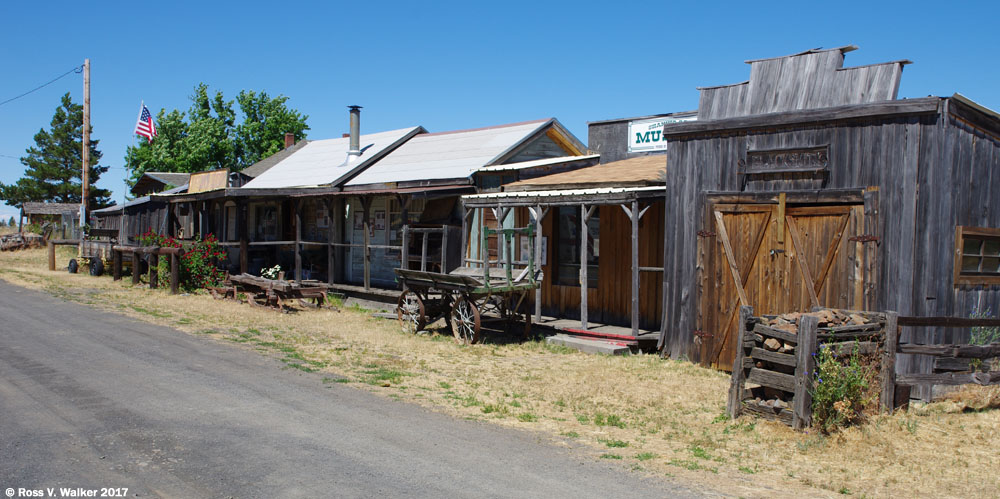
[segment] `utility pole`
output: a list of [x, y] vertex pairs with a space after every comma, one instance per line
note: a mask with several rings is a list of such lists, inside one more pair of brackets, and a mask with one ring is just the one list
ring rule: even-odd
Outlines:
[[88, 216], [89, 170], [89, 149], [90, 127], [90, 63], [89, 59], [85, 59], [83, 70], [83, 125], [82, 175], [82, 200], [80, 226], [82, 227], [87, 224]]

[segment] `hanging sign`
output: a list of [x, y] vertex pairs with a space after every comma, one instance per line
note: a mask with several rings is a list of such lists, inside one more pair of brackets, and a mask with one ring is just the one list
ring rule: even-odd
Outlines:
[[628, 153], [665, 150], [667, 149], [667, 142], [662, 133], [665, 124], [689, 121], [694, 121], [696, 117], [665, 117], [651, 119], [634, 121], [630, 121], [628, 135], [629, 139], [628, 146]]

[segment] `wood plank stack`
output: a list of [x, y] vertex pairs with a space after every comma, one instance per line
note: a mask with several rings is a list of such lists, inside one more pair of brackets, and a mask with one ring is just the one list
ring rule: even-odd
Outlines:
[[40, 247], [44, 245], [44, 240], [43, 236], [37, 234], [17, 232], [0, 236], [0, 251], [12, 251]]
[[[862, 353], [871, 354], [878, 352], [884, 333], [886, 321], [884, 314], [826, 309], [820, 309], [810, 313], [790, 313], [774, 316], [753, 317], [750, 307], [743, 307], [740, 316], [741, 330], [734, 368], [728, 408], [730, 416], [734, 418], [745, 411], [798, 428], [807, 427], [811, 421], [811, 398], [809, 391], [815, 366], [813, 354], [821, 343], [840, 352], [847, 353], [859, 348]], [[754, 386], [747, 388], [746, 383]]]

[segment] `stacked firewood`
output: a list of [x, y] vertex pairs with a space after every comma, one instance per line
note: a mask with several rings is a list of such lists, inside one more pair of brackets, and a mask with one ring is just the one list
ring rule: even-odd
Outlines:
[[[757, 326], [752, 333], [753, 343], [747, 342], [749, 361], [745, 361], [744, 367], [775, 373], [779, 381], [795, 374], [795, 359], [799, 327], [803, 316], [815, 316], [818, 320], [818, 331], [825, 342], [835, 341], [840, 331], [866, 329], [878, 330], [877, 319], [856, 313], [847, 313], [833, 309], [824, 309], [809, 313], [788, 313], [775, 316], [765, 316], [758, 319]], [[789, 408], [793, 395], [792, 391], [763, 384], [758, 388], [751, 390], [753, 398], [746, 403], [756, 405], [760, 408], [777, 412]], [[769, 355], [765, 352], [772, 352], [777, 355]]]

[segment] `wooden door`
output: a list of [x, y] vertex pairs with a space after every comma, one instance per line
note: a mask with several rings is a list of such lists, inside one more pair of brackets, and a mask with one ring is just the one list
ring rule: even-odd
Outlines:
[[730, 205], [710, 204], [706, 227], [699, 239], [699, 266], [702, 270], [698, 341], [703, 365], [730, 370], [735, 353], [738, 310], [741, 303], [752, 306], [756, 315], [806, 311], [815, 306], [862, 309], [864, 300], [863, 249], [855, 237], [864, 231], [863, 205], [789, 206], [783, 210], [775, 204]]

